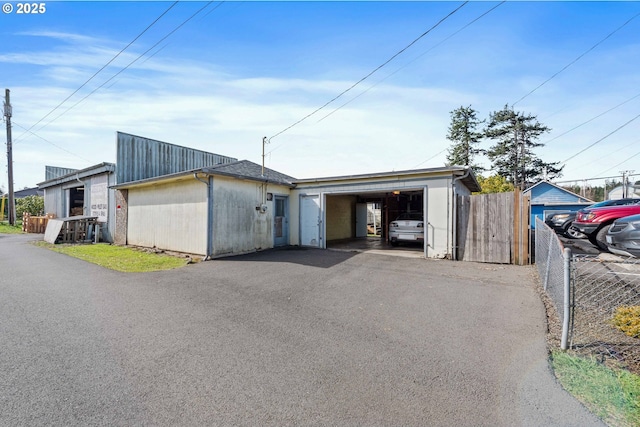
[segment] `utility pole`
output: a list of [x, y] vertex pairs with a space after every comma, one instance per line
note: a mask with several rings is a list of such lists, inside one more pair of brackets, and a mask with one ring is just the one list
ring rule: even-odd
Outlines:
[[264, 172], [265, 168], [265, 145], [269, 143], [269, 141], [266, 136], [264, 136], [262, 142], [262, 169], [261, 176], [263, 177], [265, 176]]
[[12, 108], [10, 102], [10, 90], [6, 88], [5, 92], [4, 115], [6, 122], [7, 143], [8, 175], [8, 189], [9, 193], [8, 200], [8, 219], [11, 226], [15, 226], [16, 217], [14, 193], [13, 180], [12, 142], [11, 124]]
[[619, 171], [622, 175], [623, 194], [622, 198], [626, 198], [631, 196], [629, 193], [629, 188], [630, 184], [629, 183], [629, 179], [630, 175], [635, 171], [631, 170], [626, 170], [624, 171]]

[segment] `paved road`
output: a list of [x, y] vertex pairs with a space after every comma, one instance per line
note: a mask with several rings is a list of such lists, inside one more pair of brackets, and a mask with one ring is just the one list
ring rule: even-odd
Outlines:
[[556, 383], [546, 361], [544, 309], [532, 286], [532, 269], [318, 250], [279, 250], [202, 263], [173, 271], [144, 274], [117, 273], [31, 245], [28, 236], [0, 236], [0, 425], [251, 425], [416, 426], [588, 426], [602, 425]]

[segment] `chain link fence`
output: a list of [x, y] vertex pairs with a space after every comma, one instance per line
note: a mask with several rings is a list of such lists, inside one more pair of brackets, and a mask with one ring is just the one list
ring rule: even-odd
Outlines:
[[[622, 307], [640, 306], [640, 259], [619, 257], [608, 254], [594, 255], [571, 255], [551, 228], [536, 218], [536, 264], [543, 287], [557, 315], [557, 328], [550, 327], [550, 334], [561, 334], [559, 347], [583, 354], [597, 356], [603, 363], [614, 362], [640, 374], [640, 337], [628, 336], [612, 323], [617, 310]], [[553, 316], [549, 316], [552, 324]]]

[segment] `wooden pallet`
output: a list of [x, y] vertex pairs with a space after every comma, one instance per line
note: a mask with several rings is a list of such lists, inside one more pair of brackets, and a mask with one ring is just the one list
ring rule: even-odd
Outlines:
[[41, 234], [45, 233], [49, 219], [55, 218], [55, 214], [47, 214], [44, 216], [33, 216], [26, 212], [23, 215], [22, 227], [22, 231], [28, 233], [37, 233]]
[[44, 240], [50, 243], [87, 243], [99, 240], [100, 231], [99, 229], [100, 225], [97, 220], [97, 217], [81, 216], [75, 216], [66, 218], [54, 219], [50, 219], [47, 226]]

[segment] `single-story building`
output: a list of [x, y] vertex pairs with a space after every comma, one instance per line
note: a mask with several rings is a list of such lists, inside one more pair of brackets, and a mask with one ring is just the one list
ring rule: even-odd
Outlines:
[[289, 244], [288, 202], [293, 178], [266, 168], [262, 170], [261, 166], [245, 160], [135, 181], [116, 185], [117, 223], [116, 243], [155, 248], [204, 256], [208, 258], [250, 252]]
[[367, 214], [367, 203], [375, 202], [381, 206], [383, 231], [381, 237], [386, 239], [386, 226], [404, 212], [422, 212], [424, 220], [424, 256], [431, 258], [455, 258], [457, 196], [465, 196], [481, 189], [470, 168], [462, 166], [447, 167], [333, 177], [294, 180], [295, 188], [291, 191], [292, 223], [299, 225], [291, 232], [291, 244], [324, 248], [330, 247], [332, 241], [366, 236]]
[[458, 166], [321, 178], [297, 179], [254, 163], [124, 133], [117, 132], [117, 164], [104, 163], [81, 170], [47, 168], [47, 180], [38, 186], [45, 191], [45, 211], [60, 217], [79, 215], [98, 216], [105, 223], [103, 241], [188, 253], [210, 258], [290, 245], [327, 248], [337, 241], [367, 236], [368, 206], [375, 206], [380, 212], [380, 239], [387, 239], [389, 223], [405, 212], [420, 212], [424, 219], [424, 244], [421, 248], [426, 258], [455, 258], [457, 199], [481, 190], [470, 167]]
[[112, 187], [117, 183], [150, 178], [157, 176], [181, 172], [187, 169], [233, 162], [237, 159], [154, 140], [122, 132], [116, 132], [116, 155], [119, 163], [101, 163], [81, 170], [51, 166], [45, 166], [45, 181], [38, 184], [38, 188], [44, 192], [45, 213], [51, 213], [60, 218], [79, 216], [95, 216], [103, 224], [101, 228], [101, 240], [113, 243], [116, 226], [116, 218], [115, 193]]
[[523, 191], [523, 195], [530, 195], [531, 213], [531, 228], [535, 230], [535, 218], [537, 217], [544, 221], [547, 215], [554, 213], [561, 213], [577, 211], [594, 203], [595, 202], [547, 181], [541, 181]]
[[207, 258], [244, 253], [286, 245], [326, 248], [334, 241], [367, 235], [367, 203], [377, 202], [382, 206], [383, 226], [407, 210], [424, 212], [425, 224], [424, 256], [435, 258], [454, 257], [456, 195], [468, 195], [480, 189], [471, 169], [464, 167], [450, 167], [299, 180], [245, 160], [135, 181], [115, 185], [118, 224], [115, 242], [201, 255]]
[[108, 188], [115, 184], [115, 171], [116, 165], [112, 163], [102, 163], [80, 170], [47, 166], [46, 171], [47, 180], [38, 184], [38, 188], [44, 191], [45, 213], [51, 213], [60, 218], [75, 216], [95, 216], [103, 225], [101, 229], [102, 240], [112, 242], [112, 234], [115, 227], [115, 219], [113, 205], [114, 192]]

